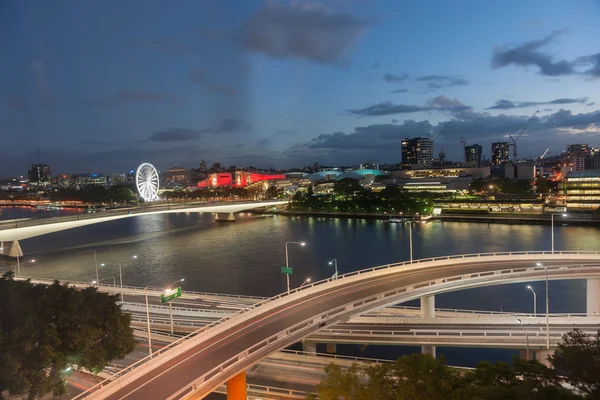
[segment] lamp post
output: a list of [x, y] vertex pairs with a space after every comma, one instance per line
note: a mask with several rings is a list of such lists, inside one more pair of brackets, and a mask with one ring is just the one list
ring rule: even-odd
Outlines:
[[526, 359], [529, 360], [529, 341], [527, 333], [524, 329], [521, 319], [517, 318], [517, 320], [519, 323], [522, 330], [525, 335], [526, 339]]
[[338, 270], [337, 259], [334, 259], [328, 262], [329, 265], [334, 265], [335, 271], [334, 276], [337, 281], [338, 277]]
[[311, 279], [312, 278], [308, 278], [300, 285], [300, 289], [301, 288], [305, 285], [309, 283], [310, 283]]
[[[291, 244], [297, 244], [301, 246], [305, 246], [307, 244], [304, 242], [295, 242], [291, 241], [293, 242], [286, 242], [285, 244], [286, 258], [286, 267], [290, 268], [289, 267], [289, 258], [288, 245]], [[290, 292], [290, 285], [289, 274], [286, 274], [287, 288], [287, 294], [291, 293]]]
[[[546, 345], [547, 349], [550, 349], [549, 328], [549, 296], [548, 275], [548, 271], [547, 267], [543, 267], [545, 268], [545, 289], [546, 311]], [[544, 266], [540, 263], [536, 263], [537, 267]]]
[[537, 305], [536, 298], [536, 293], [532, 287], [528, 285], [527, 288], [528, 289], [533, 293], [533, 312], [535, 318], [536, 314], [536, 303]]
[[148, 292], [148, 287], [147, 285], [144, 289], [145, 295], [146, 310], [147, 322], [148, 342], [149, 350], [149, 355], [152, 356], [152, 348], [151, 337], [150, 324], [149, 313]]
[[[172, 306], [171, 301], [167, 302], [169, 303], [170, 321], [170, 329], [172, 335], [174, 332], [174, 327], [172, 310]], [[184, 280], [184, 278], [182, 278], [172, 283], [167, 286], [167, 289], [165, 289], [165, 292], [167, 292], [171, 289], [169, 288], [176, 283], [183, 282]]]
[[555, 249], [554, 230], [554, 215], [560, 214], [562, 217], [567, 217], [568, 215], [564, 213], [552, 213], [551, 216], [551, 232], [552, 248], [552, 252], [554, 255]]
[[83, 253], [92, 252], [94, 253], [94, 258], [96, 277], [96, 281], [99, 281], [98, 265], [97, 258], [97, 253], [95, 249], [90, 249], [92, 250], [86, 250], [79, 253]]

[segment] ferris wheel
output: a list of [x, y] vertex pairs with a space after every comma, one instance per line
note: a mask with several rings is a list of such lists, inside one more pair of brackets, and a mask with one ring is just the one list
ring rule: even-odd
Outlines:
[[137, 168], [136, 177], [136, 184], [138, 192], [144, 201], [153, 201], [158, 200], [159, 176], [155, 167], [149, 163], [143, 163]]

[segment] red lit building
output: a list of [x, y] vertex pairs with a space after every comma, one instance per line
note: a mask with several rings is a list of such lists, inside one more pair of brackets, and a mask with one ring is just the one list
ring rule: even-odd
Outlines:
[[215, 187], [245, 187], [251, 184], [263, 181], [283, 180], [287, 178], [284, 174], [265, 174], [239, 171], [232, 173], [226, 172], [210, 174], [208, 178], [197, 183], [199, 188]]

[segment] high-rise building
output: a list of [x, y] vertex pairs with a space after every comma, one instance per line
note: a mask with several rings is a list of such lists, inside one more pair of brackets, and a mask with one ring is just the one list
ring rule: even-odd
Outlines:
[[51, 169], [49, 165], [45, 164], [32, 164], [32, 165], [28, 172], [29, 182], [33, 184], [43, 185], [50, 183], [51, 177]]
[[587, 144], [571, 144], [567, 145], [566, 154], [566, 164], [571, 165], [574, 171], [583, 171], [590, 168], [590, 162], [591, 150]]
[[482, 146], [477, 144], [466, 146], [464, 148], [464, 167], [474, 167], [478, 168], [481, 167], [482, 151]]
[[491, 154], [491, 160], [492, 166], [498, 166], [509, 163], [509, 142], [496, 142], [492, 143]]
[[200, 172], [202, 172], [206, 171], [206, 163], [204, 159], [201, 159], [199, 167]]
[[407, 169], [423, 167], [431, 167], [433, 162], [433, 142], [430, 138], [417, 137], [411, 139], [407, 138], [402, 141], [402, 169]]
[[221, 163], [220, 163], [216, 162], [218, 163], [213, 163], [212, 168], [213, 170], [217, 171], [221, 169]]

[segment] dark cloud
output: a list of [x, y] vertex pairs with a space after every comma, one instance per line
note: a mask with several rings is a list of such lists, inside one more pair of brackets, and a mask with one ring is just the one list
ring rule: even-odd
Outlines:
[[222, 133], [238, 131], [247, 131], [252, 129], [252, 126], [246, 125], [240, 120], [236, 118], [225, 118], [219, 122], [215, 128], [214, 133]]
[[586, 75], [592, 78], [600, 78], [600, 53], [590, 56], [582, 57], [578, 60], [579, 62], [587, 65], [588, 69], [583, 72]]
[[409, 92], [409, 90], [405, 88], [401, 88], [401, 89], [392, 90], [391, 93], [405, 93]]
[[99, 140], [84, 140], [79, 142], [79, 143], [84, 145], [101, 146], [111, 146], [117, 144], [116, 142], [105, 141]]
[[540, 40], [532, 41], [515, 46], [505, 46], [495, 49], [492, 59], [492, 66], [495, 68], [500, 68], [512, 65], [524, 67], [535, 66], [539, 68], [539, 73], [548, 76], [555, 76], [568, 75], [574, 72], [572, 63], [565, 60], [555, 61], [551, 55], [541, 52], [539, 49], [552, 42], [561, 32], [557, 31]]
[[377, 61], [376, 61], [372, 64], [371, 69], [378, 69], [380, 65], [381, 64]]
[[586, 106], [593, 106], [597, 103], [593, 102], [589, 102], [591, 103], [587, 103]]
[[16, 111], [26, 112], [31, 111], [32, 108], [29, 100], [23, 96], [16, 94], [9, 94], [6, 99], [6, 103], [8, 107]]
[[120, 102], [118, 99], [114, 98], [106, 98], [104, 99], [87, 99], [80, 102], [81, 105], [93, 107], [98, 106], [113, 106], [119, 104]]
[[553, 100], [544, 102], [535, 102], [531, 101], [515, 102], [503, 99], [496, 101], [495, 105], [485, 109], [490, 110], [506, 110], [518, 108], [525, 108], [542, 105], [555, 105], [578, 104], [582, 104], [587, 102], [588, 98], [581, 98], [577, 99], [567, 98], [561, 98]]
[[409, 75], [405, 73], [406, 74], [399, 75], [388, 73], [387, 73], [383, 75], [383, 80], [386, 82], [390, 83], [394, 83], [401, 82], [407, 79]]
[[353, 16], [343, 13], [331, 13], [321, 9], [296, 6], [286, 6], [275, 4], [267, 4], [255, 12], [243, 26], [244, 45], [247, 49], [276, 58], [298, 57], [322, 63], [335, 63], [339, 61], [342, 55], [354, 42], [357, 38], [367, 27], [367, 23]]
[[200, 130], [181, 128], [168, 128], [168, 129], [161, 131], [155, 133], [150, 136], [149, 140], [159, 142], [180, 142], [189, 141], [197, 139], [204, 133], [208, 132], [210, 130]]
[[428, 82], [428, 89], [437, 89], [445, 87], [460, 86], [464, 86], [470, 84], [467, 80], [461, 77], [456, 76], [438, 75], [427, 75], [416, 78], [417, 81]]
[[428, 102], [426, 106], [414, 105], [407, 105], [401, 104], [397, 105], [390, 102], [379, 103], [371, 106], [360, 109], [346, 110], [350, 115], [361, 116], [380, 116], [400, 114], [405, 114], [426, 111], [434, 111], [449, 112], [454, 113], [468, 111], [471, 107], [465, 105], [456, 99], [450, 99], [444, 96], [438, 96]]
[[235, 95], [238, 91], [234, 88], [230, 86], [225, 84], [215, 83], [211, 83], [207, 78], [203, 71], [197, 68], [193, 68], [190, 73], [190, 80], [194, 83], [204, 86], [205, 88], [214, 93], [224, 93], [230, 95]]
[[238, 144], [234, 147], [236, 148], [240, 148], [244, 147], [244, 144]]
[[172, 39], [166, 38], [161, 38], [159, 39], [133, 39], [129, 41], [132, 44], [142, 47], [148, 48], [159, 51], [179, 53], [183, 54], [204, 55], [198, 47], [182, 44]]

